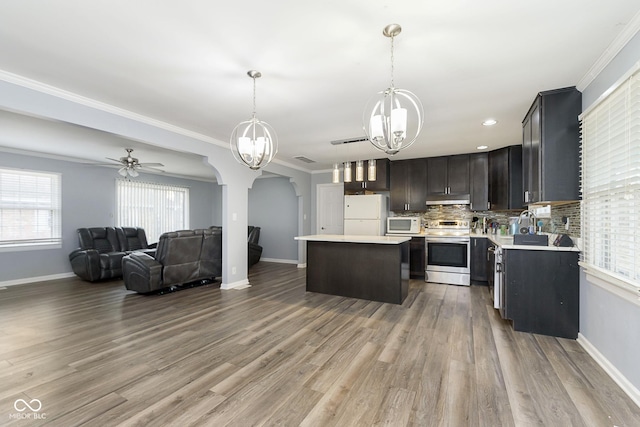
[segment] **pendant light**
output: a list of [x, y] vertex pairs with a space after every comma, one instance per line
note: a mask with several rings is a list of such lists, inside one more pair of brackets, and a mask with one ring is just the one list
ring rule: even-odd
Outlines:
[[352, 182], [352, 175], [351, 162], [344, 162], [344, 168], [343, 172], [344, 176], [343, 175], [343, 180], [346, 184]]
[[376, 181], [377, 176], [376, 171], [376, 160], [374, 159], [369, 159], [368, 161], [367, 176], [367, 180], [370, 181]]
[[256, 79], [261, 77], [261, 73], [255, 70], [251, 70], [246, 73], [253, 79], [253, 111], [251, 120], [242, 122], [235, 127], [230, 138], [230, 145], [234, 158], [240, 163], [249, 167], [250, 169], [257, 170], [267, 165], [272, 159], [277, 152], [278, 146], [277, 137], [275, 131], [268, 123], [261, 121], [256, 118]]
[[358, 182], [363, 182], [364, 180], [364, 165], [362, 160], [358, 160], [356, 161], [356, 165], [355, 180]]
[[338, 163], [334, 163], [333, 165], [332, 174], [332, 183], [337, 184], [340, 182], [340, 174], [339, 165]]
[[424, 114], [422, 104], [415, 94], [406, 90], [395, 88], [394, 83], [394, 38], [401, 33], [401, 26], [397, 24], [390, 24], [383, 29], [383, 35], [391, 39], [391, 83], [390, 87], [378, 93], [368, 102], [363, 115], [363, 125], [365, 133], [372, 144], [378, 149], [392, 155], [409, 146], [416, 140], [422, 129], [424, 121]]

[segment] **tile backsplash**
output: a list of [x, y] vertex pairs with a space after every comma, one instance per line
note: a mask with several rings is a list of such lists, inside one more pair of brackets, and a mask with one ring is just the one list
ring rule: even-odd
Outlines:
[[[453, 219], [468, 220], [471, 225], [473, 217], [477, 217], [480, 220], [485, 217], [490, 221], [509, 226], [509, 217], [517, 217], [524, 209], [504, 211], [471, 211], [468, 205], [442, 205], [440, 206], [428, 206], [426, 212], [422, 214], [423, 222], [439, 219]], [[560, 205], [551, 205], [551, 218], [542, 218], [543, 225], [542, 232], [556, 234], [563, 233], [568, 234], [573, 237], [580, 237], [580, 202], [576, 201]], [[567, 231], [563, 222], [563, 218], [568, 218], [569, 222], [569, 228]], [[395, 215], [412, 215], [403, 213]]]

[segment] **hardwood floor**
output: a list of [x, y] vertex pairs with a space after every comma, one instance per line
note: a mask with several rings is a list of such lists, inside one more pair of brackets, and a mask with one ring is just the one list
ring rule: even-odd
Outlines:
[[[379, 425], [402, 426], [638, 426], [640, 410], [574, 341], [516, 332], [491, 307], [487, 288], [430, 284], [412, 280], [409, 295], [402, 306], [305, 292], [305, 271], [289, 265], [260, 262], [251, 269], [251, 289], [221, 291], [216, 283], [164, 295], [144, 296], [126, 291], [121, 281], [90, 284], [76, 278], [9, 287], [0, 291], [0, 425], [109, 426], [113, 425], [168, 426], [208, 425], [363, 426]], [[24, 402], [36, 405], [39, 399], [42, 408], [37, 412], [25, 408]]]

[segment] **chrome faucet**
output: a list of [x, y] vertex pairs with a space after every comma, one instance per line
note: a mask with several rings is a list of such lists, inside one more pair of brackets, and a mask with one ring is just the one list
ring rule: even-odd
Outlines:
[[522, 224], [522, 221], [523, 217], [529, 218], [528, 219], [530, 228], [531, 226], [535, 227], [532, 229], [536, 230], [537, 224], [537, 219], [535, 213], [531, 210], [527, 209], [523, 211], [519, 214], [518, 221], [518, 225]]

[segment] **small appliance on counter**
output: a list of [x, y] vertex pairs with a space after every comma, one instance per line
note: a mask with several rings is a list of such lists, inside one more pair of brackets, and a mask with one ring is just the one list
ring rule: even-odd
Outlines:
[[387, 217], [387, 234], [420, 234], [421, 230], [421, 217], [417, 216], [396, 216], [394, 217]]

